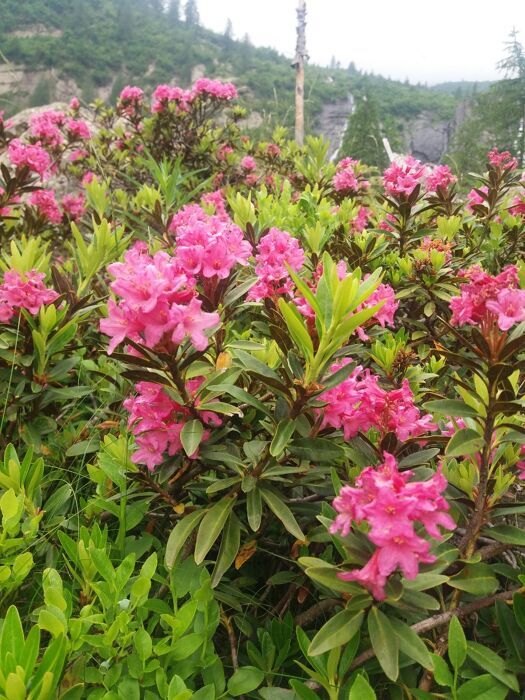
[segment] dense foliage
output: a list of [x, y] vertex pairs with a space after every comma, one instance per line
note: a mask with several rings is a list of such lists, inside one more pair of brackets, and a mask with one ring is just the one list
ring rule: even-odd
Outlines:
[[24, 134], [0, 119], [1, 177], [0, 204], [0, 513], [0, 698], [23, 698], [276, 698], [284, 700], [395, 698], [518, 698], [525, 673], [525, 578], [522, 479], [525, 474], [523, 384], [525, 361], [525, 191], [515, 158], [494, 149], [464, 202], [457, 193], [456, 176], [445, 166], [427, 166], [410, 157], [392, 162], [381, 176], [353, 159], [327, 163], [325, 143], [310, 137], [301, 149], [278, 129], [270, 142], [255, 143], [239, 129], [234, 85], [201, 78], [189, 89], [159, 84], [149, 102], [139, 87], [125, 86], [114, 109], [99, 105], [90, 127], [75, 97], [66, 111], [36, 114]]

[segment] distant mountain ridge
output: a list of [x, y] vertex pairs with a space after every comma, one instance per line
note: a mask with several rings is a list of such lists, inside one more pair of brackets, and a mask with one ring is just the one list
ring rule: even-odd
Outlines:
[[[227, 32], [219, 34], [178, 18], [176, 1], [166, 10], [159, 0], [2, 0], [0, 31], [0, 50], [9, 63], [0, 64], [0, 108], [11, 114], [27, 107], [66, 99], [77, 93], [87, 103], [97, 98], [113, 103], [123, 86], [134, 82], [147, 89], [164, 82], [187, 85], [202, 75], [232, 80], [239, 88], [240, 102], [251, 111], [247, 125], [262, 135], [269, 135], [276, 125], [291, 126], [293, 121], [294, 75], [289, 59], [272, 49], [252, 46], [248, 38], [238, 42]], [[411, 124], [438, 125], [438, 130], [453, 122], [458, 106], [468, 91], [469, 83], [445, 83], [431, 88], [413, 85], [361, 73], [351, 64], [347, 69], [306, 66], [306, 127], [309, 132], [320, 132], [332, 139], [332, 151], [344, 130], [346, 104], [350, 115], [352, 104], [370, 91], [374, 93], [383, 130], [396, 150], [411, 149]], [[337, 129], [326, 114], [336, 114]], [[290, 36], [291, 50], [295, 40]]]

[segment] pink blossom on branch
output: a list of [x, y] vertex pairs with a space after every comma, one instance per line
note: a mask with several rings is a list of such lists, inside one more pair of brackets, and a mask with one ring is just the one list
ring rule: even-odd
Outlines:
[[18, 138], [13, 140], [9, 143], [8, 150], [8, 157], [11, 163], [18, 167], [29, 167], [27, 168], [43, 177], [52, 167], [52, 162], [48, 153], [39, 144], [24, 144]]
[[411, 156], [394, 160], [389, 167], [383, 172], [383, 184], [385, 189], [388, 194], [396, 197], [406, 197], [411, 195], [414, 190], [418, 185], [423, 184], [428, 173], [428, 168], [418, 160]]
[[0, 320], [9, 321], [16, 309], [25, 309], [35, 316], [42, 306], [49, 304], [56, 300], [59, 295], [52, 289], [46, 287], [44, 283], [45, 275], [35, 270], [22, 273], [15, 270], [5, 271], [3, 282], [0, 286]]
[[36, 208], [39, 214], [51, 223], [60, 224], [62, 220], [62, 215], [53, 191], [41, 189], [42, 190], [36, 190], [29, 195], [28, 203]]
[[339, 577], [344, 580], [358, 582], [370, 591], [377, 600], [386, 598], [385, 587], [388, 577], [398, 569], [409, 580], [416, 579], [420, 564], [435, 562], [435, 556], [430, 553], [431, 543], [415, 531], [414, 525], [419, 522], [430, 537], [438, 540], [443, 539], [439, 527], [454, 530], [457, 525], [448, 513], [449, 506], [442, 494], [448, 484], [440, 470], [427, 481], [410, 481], [413, 475], [411, 471], [400, 472], [394, 456], [385, 451], [383, 464], [376, 468], [368, 467], [357, 477], [355, 487], [344, 486], [332, 503], [337, 515], [330, 529], [333, 535], [339, 532], [345, 537], [351, 530], [354, 524], [367, 523], [369, 527], [367, 535], [376, 548], [369, 561], [363, 568], [341, 573]]
[[292, 292], [292, 285], [287, 266], [297, 272], [303, 266], [305, 258], [304, 252], [298, 241], [287, 232], [276, 228], [271, 228], [269, 232], [260, 238], [257, 248], [255, 270], [258, 280], [248, 293], [248, 299], [258, 301], [265, 298]]

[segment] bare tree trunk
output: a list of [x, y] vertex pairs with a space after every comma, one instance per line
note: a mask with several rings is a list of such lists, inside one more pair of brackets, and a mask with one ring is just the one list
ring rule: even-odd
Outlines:
[[303, 145], [304, 139], [304, 65], [305, 61], [308, 57], [306, 53], [306, 38], [305, 34], [306, 22], [306, 4], [305, 0], [298, 0], [297, 13], [297, 32], [296, 53], [293, 65], [291, 66], [295, 67], [296, 73], [295, 106], [295, 140], [299, 145]]

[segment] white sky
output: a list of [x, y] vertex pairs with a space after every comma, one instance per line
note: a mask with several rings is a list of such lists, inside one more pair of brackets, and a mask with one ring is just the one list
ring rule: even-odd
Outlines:
[[[451, 80], [490, 80], [500, 76], [495, 65], [502, 56], [505, 41], [513, 26], [520, 32], [519, 39], [525, 45], [525, 0], [344, 0], [307, 0], [307, 45], [311, 62], [327, 66], [333, 55], [345, 68], [351, 60], [360, 69], [396, 79], [433, 83]], [[295, 45], [295, 14], [296, 0], [198, 0], [201, 24], [222, 33], [229, 17], [232, 21], [235, 39], [248, 33], [253, 44], [272, 47], [289, 56], [293, 56]]]

